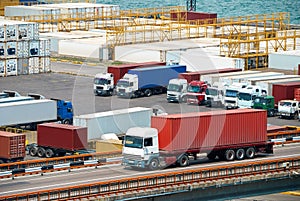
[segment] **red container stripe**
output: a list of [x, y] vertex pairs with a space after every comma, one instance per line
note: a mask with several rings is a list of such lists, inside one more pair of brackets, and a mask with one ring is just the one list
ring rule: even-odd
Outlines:
[[19, 158], [24, 158], [25, 156], [25, 142], [26, 138], [25, 134], [18, 134], [2, 131], [0, 131], [0, 158], [8, 159], [9, 160]]
[[234, 145], [246, 143], [265, 142], [267, 139], [267, 116], [266, 111], [262, 110], [244, 109], [237, 110], [230, 110], [207, 112], [180, 114], [161, 116], [152, 116], [151, 126], [158, 129], [159, 133], [159, 139], [160, 149], [167, 151], [174, 151], [203, 148], [204, 149], [227, 145]]
[[72, 151], [82, 149], [86, 149], [88, 145], [87, 140], [87, 129], [86, 127], [82, 127], [63, 124], [49, 123], [44, 123], [46, 124], [42, 124], [38, 125], [37, 134], [37, 142], [39, 146], [46, 146], [54, 148], [60, 148]]

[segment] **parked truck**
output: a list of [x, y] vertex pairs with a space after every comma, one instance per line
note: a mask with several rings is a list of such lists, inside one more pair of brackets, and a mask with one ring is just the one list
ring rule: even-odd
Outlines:
[[282, 100], [278, 102], [278, 114], [280, 118], [287, 118], [294, 119], [298, 119], [298, 117], [300, 110], [300, 101], [294, 100]]
[[224, 93], [223, 89], [222, 89], [215, 87], [208, 87], [205, 92], [205, 96], [206, 106], [209, 107], [223, 107], [224, 105]]
[[237, 109], [238, 107], [238, 95], [239, 91], [247, 86], [247, 84], [245, 83], [234, 83], [229, 86], [225, 88], [224, 101], [224, 105], [225, 109]]
[[194, 80], [190, 82], [187, 89], [186, 100], [187, 104], [194, 104], [201, 105], [205, 103], [205, 92], [208, 86], [206, 82], [202, 81]]
[[25, 134], [18, 134], [2, 131], [0, 131], [0, 164], [4, 163], [15, 162], [24, 160], [25, 154], [26, 156], [25, 149]]
[[274, 96], [265, 95], [263, 96], [258, 96], [254, 98], [253, 108], [256, 109], [262, 109], [267, 111], [267, 115], [268, 117], [272, 117], [276, 115], [277, 113], [277, 109], [278, 109], [275, 105]]
[[254, 101], [255, 97], [265, 95], [267, 95], [267, 90], [265, 89], [263, 89], [259, 86], [252, 85], [248, 85], [248, 86], [240, 90], [238, 94], [238, 107], [241, 108], [253, 108]]
[[143, 67], [159, 66], [163, 66], [166, 65], [166, 62], [145, 62], [143, 63], [137, 63], [118, 65], [112, 66], [108, 66], [107, 71], [108, 72], [103, 73], [99, 73], [95, 75], [94, 80], [94, 94], [103, 96], [108, 95], [113, 95], [114, 93], [115, 86], [118, 80], [120, 79], [131, 69]]
[[175, 78], [170, 80], [168, 85], [167, 88], [167, 101], [170, 102], [186, 102], [186, 100], [187, 88], [188, 84], [186, 79], [184, 79]]
[[123, 78], [118, 81], [116, 89], [117, 95], [120, 97], [134, 98], [137, 97], [145, 96], [147, 97], [153, 94], [158, 94], [167, 92], [167, 86], [170, 79], [177, 78], [179, 73], [186, 72], [186, 65], [170, 65], [168, 66], [162, 66], [142, 68], [131, 69], [125, 74]]
[[122, 152], [123, 156], [122, 163], [125, 166], [129, 166], [135, 168], [147, 168], [153, 170], [171, 165], [188, 166], [191, 159], [197, 159], [198, 153], [206, 153], [209, 159], [214, 160], [218, 158], [229, 161], [238, 160], [242, 160], [247, 158], [252, 159], [259, 152], [273, 154], [273, 142], [267, 140], [267, 115], [265, 110], [243, 109], [228, 110], [180, 114], [176, 114], [161, 116], [153, 116], [151, 122], [151, 128], [134, 127], [129, 129], [126, 133]]
[[39, 99], [37, 100], [26, 100], [14, 102], [9, 102], [0, 104], [0, 126], [11, 126], [24, 127], [27, 129], [36, 130], [37, 124], [45, 122], [58, 121], [64, 124], [72, 124], [73, 118], [73, 110], [71, 102], [57, 99]]
[[44, 157], [49, 158], [57, 156], [65, 156], [66, 154], [70, 155], [86, 153], [90, 153], [90, 150], [87, 149], [88, 145], [87, 138], [87, 127], [82, 127], [70, 125], [53, 123], [46, 123], [44, 124], [39, 124], [37, 128], [37, 144], [29, 145], [29, 154], [32, 156]]

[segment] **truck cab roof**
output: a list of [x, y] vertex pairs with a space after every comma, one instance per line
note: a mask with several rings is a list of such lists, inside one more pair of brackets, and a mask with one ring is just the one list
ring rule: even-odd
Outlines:
[[158, 133], [157, 129], [148, 127], [132, 127], [127, 130], [126, 135], [141, 137], [153, 137], [158, 135]]

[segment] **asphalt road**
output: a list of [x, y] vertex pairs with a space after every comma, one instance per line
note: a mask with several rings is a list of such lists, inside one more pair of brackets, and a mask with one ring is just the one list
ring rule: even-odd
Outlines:
[[[134, 99], [127, 99], [119, 98], [115, 96], [111, 97], [107, 97], [95, 96], [93, 92], [93, 78], [96, 73], [106, 72], [106, 66], [98, 66], [80, 65], [65, 63], [52, 62], [52, 69], [53, 73], [43, 74], [23, 75], [19, 76], [3, 77], [0, 78], [0, 91], [5, 90], [14, 90], [24, 95], [28, 93], [37, 93], [43, 95], [47, 98], [55, 98], [72, 101], [74, 109], [74, 114], [77, 115], [121, 109], [132, 107], [143, 107], [158, 108], [170, 114], [179, 113], [193, 112], [214, 110], [218, 110], [223, 108], [208, 108], [204, 106], [188, 105], [184, 103], [180, 104], [176, 103], [168, 103], [166, 100], [166, 94], [156, 95], [149, 97], [142, 97]], [[274, 125], [289, 125], [300, 126], [300, 122], [297, 120], [290, 120], [280, 119], [277, 117], [268, 118], [268, 123]]]

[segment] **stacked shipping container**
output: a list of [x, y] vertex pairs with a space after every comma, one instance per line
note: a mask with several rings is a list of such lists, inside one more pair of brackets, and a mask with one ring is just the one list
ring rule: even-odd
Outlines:
[[50, 41], [47, 39], [39, 39], [39, 26], [37, 23], [16, 21], [8, 20], [1, 20], [0, 25], [0, 76], [6, 76], [21, 75], [37, 73], [50, 72]]

